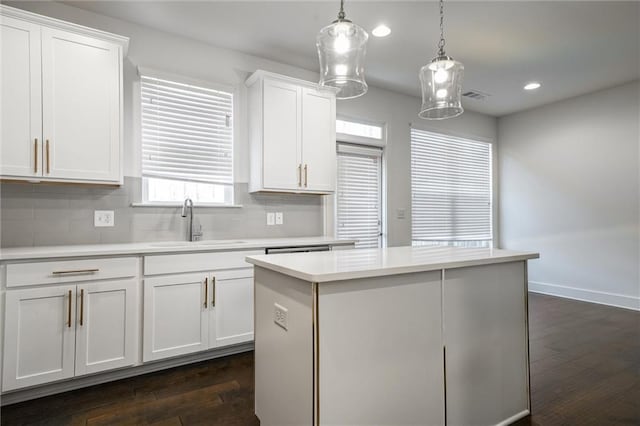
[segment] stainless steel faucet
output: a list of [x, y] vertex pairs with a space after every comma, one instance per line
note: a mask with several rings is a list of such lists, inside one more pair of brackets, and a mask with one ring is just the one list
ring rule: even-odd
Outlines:
[[199, 241], [202, 237], [202, 233], [201, 229], [195, 232], [194, 233], [193, 226], [193, 202], [190, 198], [186, 198], [182, 207], [181, 217], [186, 218], [187, 216], [187, 209], [189, 209], [188, 231], [187, 240], [189, 241]]

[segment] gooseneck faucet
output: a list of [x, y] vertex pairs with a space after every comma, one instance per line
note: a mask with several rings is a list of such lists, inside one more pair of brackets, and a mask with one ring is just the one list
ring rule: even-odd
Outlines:
[[187, 237], [188, 241], [197, 241], [203, 236], [201, 231], [194, 233], [193, 226], [193, 202], [191, 198], [186, 198], [182, 207], [181, 217], [186, 218], [187, 216], [187, 209], [189, 210], [188, 233]]

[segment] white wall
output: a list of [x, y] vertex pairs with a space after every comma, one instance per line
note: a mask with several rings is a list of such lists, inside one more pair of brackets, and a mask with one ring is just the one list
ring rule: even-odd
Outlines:
[[[125, 176], [140, 176], [138, 89], [137, 66], [144, 67], [201, 80], [235, 87], [237, 91], [237, 102], [240, 107], [235, 118], [236, 134], [236, 148], [235, 177], [238, 182], [248, 182], [247, 120], [245, 80], [255, 69], [262, 69], [312, 81], [318, 80], [317, 73], [238, 52], [216, 47], [193, 40], [89, 12], [63, 4], [46, 2], [6, 2], [11, 6], [130, 37], [130, 48], [125, 63]], [[386, 153], [388, 194], [388, 231], [387, 240], [389, 245], [399, 245], [410, 244], [411, 238], [410, 158], [409, 123], [413, 122], [418, 128], [448, 131], [459, 135], [480, 137], [484, 139], [496, 140], [496, 118], [468, 111], [459, 118], [437, 122], [426, 122], [418, 119], [417, 114], [420, 102], [417, 98], [371, 87], [368, 94], [360, 98], [338, 102], [337, 114], [381, 122], [387, 125], [389, 145]], [[399, 208], [406, 209], [406, 219], [397, 219], [394, 212]]]
[[499, 119], [500, 223], [501, 245], [506, 248], [540, 251], [540, 260], [530, 262], [529, 277], [532, 290], [597, 302], [640, 309], [640, 131], [640, 83], [636, 82], [559, 102]]

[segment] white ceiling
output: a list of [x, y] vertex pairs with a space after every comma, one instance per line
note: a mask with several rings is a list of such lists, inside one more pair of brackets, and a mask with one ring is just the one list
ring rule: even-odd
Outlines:
[[[640, 2], [521, 1], [501, 2], [446, 2], [445, 6], [445, 34], [447, 41], [447, 53], [465, 64], [464, 90], [478, 90], [492, 95], [484, 101], [466, 100], [467, 109], [500, 116], [640, 78]], [[195, 39], [311, 70], [317, 70], [315, 39], [317, 31], [336, 17], [339, 1], [226, 1], [158, 1], [154, 2], [124, 1], [65, 1], [74, 6]], [[366, 72], [368, 84], [419, 97], [418, 69], [434, 56], [438, 33], [438, 7], [435, 1], [348, 1], [346, 5], [347, 17], [370, 31], [379, 23], [386, 23], [393, 33], [385, 39], [371, 37], [368, 48]], [[523, 84], [532, 80], [541, 81], [542, 88], [533, 92], [522, 91]]]

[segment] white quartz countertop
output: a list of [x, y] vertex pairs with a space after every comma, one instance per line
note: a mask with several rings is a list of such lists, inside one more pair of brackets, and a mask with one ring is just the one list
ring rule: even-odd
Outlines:
[[280, 254], [247, 256], [246, 261], [255, 265], [311, 282], [326, 282], [438, 270], [516, 261], [539, 258], [539, 253], [486, 248], [424, 247], [407, 246], [378, 249], [360, 249], [323, 252]]
[[246, 239], [242, 238], [231, 240], [209, 240], [193, 242], [179, 241], [109, 244], [51, 246], [4, 248], [0, 248], [0, 261], [12, 261], [36, 259], [102, 256], [164, 254], [195, 252], [203, 252], [260, 249], [278, 247], [292, 247], [330, 245], [343, 245], [354, 244], [354, 240], [340, 240], [329, 237], [321, 236], [317, 237], [276, 238]]

